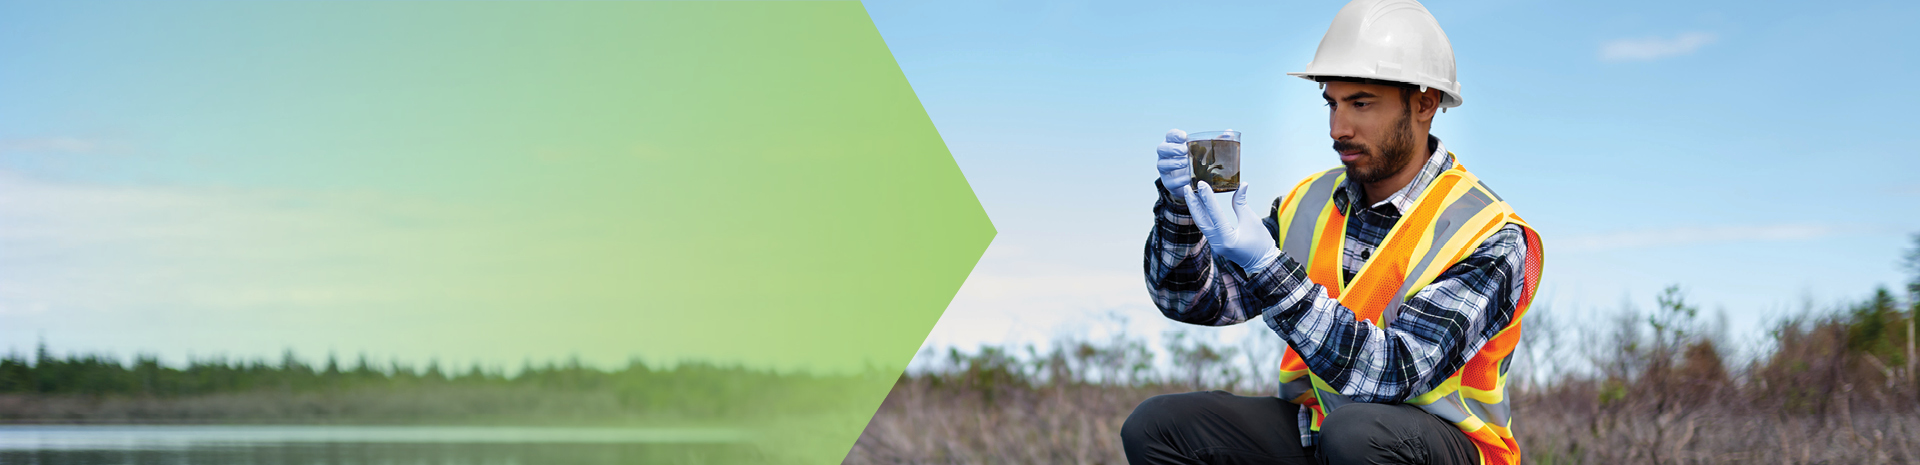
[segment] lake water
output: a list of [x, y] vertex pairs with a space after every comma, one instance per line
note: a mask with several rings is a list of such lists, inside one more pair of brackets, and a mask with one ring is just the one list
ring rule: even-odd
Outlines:
[[0, 425], [0, 465], [210, 464], [229, 465], [416, 464], [597, 464], [668, 463], [672, 464], [751, 463], [763, 461], [747, 433], [731, 429], [671, 428], [455, 427], [377, 426], [220, 426], [130, 425], [94, 426]]

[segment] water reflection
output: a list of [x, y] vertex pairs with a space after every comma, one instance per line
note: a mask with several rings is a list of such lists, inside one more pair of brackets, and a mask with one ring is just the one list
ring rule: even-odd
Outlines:
[[0, 426], [0, 465], [204, 464], [230, 465], [411, 464], [461, 465], [504, 464], [614, 464], [641, 463], [695, 464], [760, 463], [771, 461], [737, 432], [727, 430], [547, 428], [149, 426]]

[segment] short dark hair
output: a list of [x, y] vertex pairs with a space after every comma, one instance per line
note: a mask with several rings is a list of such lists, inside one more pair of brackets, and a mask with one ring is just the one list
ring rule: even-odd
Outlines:
[[1420, 93], [1420, 86], [1404, 82], [1383, 80], [1368, 78], [1331, 76], [1315, 76], [1314, 80], [1323, 84], [1327, 82], [1350, 82], [1364, 84], [1391, 86], [1399, 89], [1402, 102], [1410, 114], [1412, 110], [1411, 101], [1414, 96]]
[[1412, 92], [1417, 92], [1420, 86], [1404, 82], [1355, 77], [1327, 76], [1316, 76], [1314, 80], [1321, 83], [1330, 82], [1349, 82], [1366, 84], [1390, 86], [1400, 88]]

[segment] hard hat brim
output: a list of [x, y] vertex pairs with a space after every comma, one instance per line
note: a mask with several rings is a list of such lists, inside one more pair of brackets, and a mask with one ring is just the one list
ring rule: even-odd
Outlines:
[[1347, 78], [1398, 83], [1416, 86], [1423, 86], [1441, 91], [1444, 96], [1441, 103], [1441, 108], [1457, 107], [1463, 103], [1463, 99], [1458, 92], [1432, 83], [1423, 83], [1406, 81], [1394, 79], [1382, 79], [1371, 73], [1312, 72], [1288, 72], [1287, 75], [1293, 76], [1312, 81], [1319, 82], [1321, 78]]

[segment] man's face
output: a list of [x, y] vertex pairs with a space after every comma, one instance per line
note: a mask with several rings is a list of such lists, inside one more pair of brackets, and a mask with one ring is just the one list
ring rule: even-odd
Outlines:
[[1379, 182], [1399, 173], [1416, 156], [1412, 112], [1408, 98], [1413, 92], [1386, 85], [1334, 81], [1327, 82], [1323, 94], [1330, 111], [1330, 137], [1334, 140], [1333, 147], [1346, 167], [1348, 177], [1363, 184]]

